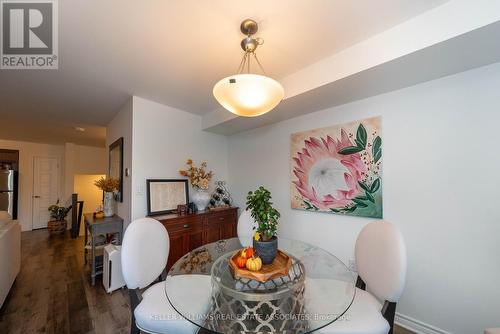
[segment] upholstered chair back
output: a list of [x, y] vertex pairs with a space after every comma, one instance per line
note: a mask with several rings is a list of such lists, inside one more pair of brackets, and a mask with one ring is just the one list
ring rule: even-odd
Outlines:
[[157, 220], [150, 218], [142, 218], [132, 222], [127, 228], [123, 239], [121, 252], [122, 270], [124, 279], [129, 289], [141, 289], [149, 285], [160, 276], [166, 266], [170, 247], [169, 236], [165, 227]]
[[358, 236], [355, 247], [355, 253], [356, 263], [359, 275], [366, 284], [368, 290], [381, 300], [386, 300], [390, 302], [398, 302], [405, 285], [407, 266], [406, 246], [402, 235], [397, 227], [391, 223], [380, 221], [370, 223], [364, 227]]
[[237, 228], [237, 234], [241, 244], [245, 247], [251, 246], [254, 230], [255, 223], [253, 218], [251, 216], [251, 212], [246, 210], [240, 214], [238, 221]]

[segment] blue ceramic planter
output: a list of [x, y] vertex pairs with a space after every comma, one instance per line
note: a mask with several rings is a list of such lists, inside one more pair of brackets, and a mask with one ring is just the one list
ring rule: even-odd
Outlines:
[[261, 259], [263, 264], [271, 264], [277, 256], [278, 242], [278, 238], [274, 237], [267, 241], [257, 241], [253, 238], [253, 248], [256, 253]]

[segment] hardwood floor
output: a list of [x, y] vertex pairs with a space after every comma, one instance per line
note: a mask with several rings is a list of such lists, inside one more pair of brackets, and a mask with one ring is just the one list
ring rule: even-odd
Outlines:
[[93, 287], [89, 284], [89, 268], [84, 268], [83, 257], [83, 238], [71, 239], [68, 234], [58, 237], [50, 237], [45, 229], [31, 232], [22, 232], [22, 260], [21, 271], [4, 305], [0, 311], [0, 333], [113, 333], [128, 333], [130, 329], [130, 319], [129, 298], [126, 290], [120, 290], [108, 295], [100, 284]]
[[[49, 237], [47, 230], [22, 232], [22, 260], [21, 271], [11, 291], [0, 312], [0, 333], [4, 334], [59, 333], [81, 334], [86, 333], [111, 333], [109, 334], [129, 333], [130, 327], [130, 319], [129, 298], [126, 290], [118, 290], [109, 295], [105, 292], [99, 280], [93, 288], [90, 284], [90, 275], [88, 267], [84, 267], [83, 254], [83, 238], [71, 239], [69, 234], [58, 237]], [[397, 327], [394, 334], [410, 334], [412, 333]]]

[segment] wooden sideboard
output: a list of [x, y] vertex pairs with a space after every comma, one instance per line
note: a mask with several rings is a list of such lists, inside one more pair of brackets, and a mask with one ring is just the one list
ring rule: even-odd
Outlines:
[[192, 214], [182, 215], [173, 215], [155, 216], [154, 218], [160, 221], [166, 228], [169, 234], [170, 242], [170, 250], [167, 265], [167, 271], [179, 259], [185, 254], [192, 250], [205, 244], [211, 243], [223, 239], [233, 238], [237, 236], [237, 230], [238, 208], [232, 206], [231, 208], [200, 212]]

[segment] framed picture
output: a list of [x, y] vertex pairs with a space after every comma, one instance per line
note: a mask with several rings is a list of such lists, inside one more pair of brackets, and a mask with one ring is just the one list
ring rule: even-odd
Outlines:
[[383, 186], [381, 117], [375, 117], [338, 125], [291, 134], [291, 208], [315, 212], [322, 212], [363, 217], [378, 218], [383, 218], [383, 205], [382, 190]]
[[177, 210], [178, 205], [187, 205], [189, 201], [188, 180], [182, 179], [147, 179], [147, 208], [149, 216], [154, 215], [173, 213]]
[[109, 166], [108, 173], [109, 177], [119, 180], [119, 187], [116, 199], [120, 202], [123, 202], [123, 140], [123, 136], [114, 142], [109, 146]]

